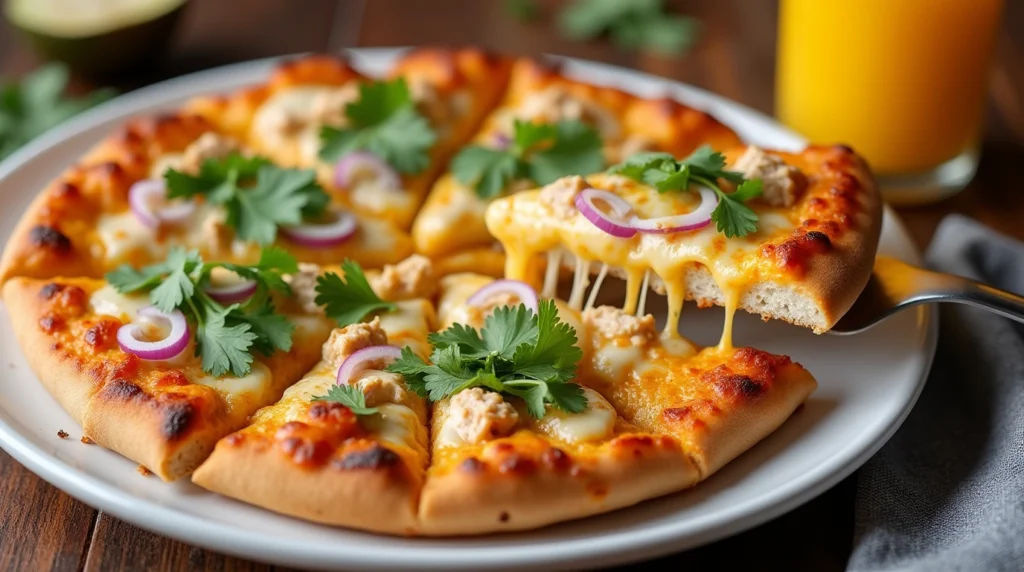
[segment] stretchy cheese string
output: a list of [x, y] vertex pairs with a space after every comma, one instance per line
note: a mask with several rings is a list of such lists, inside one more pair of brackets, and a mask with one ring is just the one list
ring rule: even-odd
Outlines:
[[641, 317], [645, 315], [645, 309], [650, 277], [650, 270], [646, 270], [643, 279], [641, 286], [639, 304], [638, 302], [636, 316]]
[[583, 296], [589, 283], [589, 265], [587, 261], [581, 257], [577, 256], [572, 290], [569, 302], [570, 307], [576, 310], [580, 310], [583, 302]]
[[561, 263], [562, 253], [558, 248], [547, 253], [547, 265], [542, 293], [542, 297], [547, 298], [551, 298], [555, 297], [557, 290], [558, 277]]
[[602, 266], [591, 290], [590, 295], [586, 304], [585, 309], [592, 308], [597, 298], [597, 295], [606, 276], [608, 271], [608, 264], [602, 264]]

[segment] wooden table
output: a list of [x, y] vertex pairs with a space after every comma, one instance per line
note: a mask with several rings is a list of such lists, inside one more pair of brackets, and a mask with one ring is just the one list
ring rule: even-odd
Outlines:
[[[264, 56], [336, 48], [342, 45], [381, 46], [432, 44], [473, 44], [518, 54], [559, 53], [630, 66], [697, 85], [766, 112], [772, 112], [776, 6], [769, 1], [670, 2], [672, 6], [701, 19], [705, 32], [697, 48], [684, 58], [670, 59], [619, 52], [607, 43], [578, 44], [562, 40], [548, 21], [524, 25], [509, 18], [500, 0], [367, 0], [365, 8], [354, 2], [323, 0], [244, 0], [211, 0], [193, 0], [164, 68], [117, 81], [125, 89], [192, 70]], [[75, 500], [34, 475], [0, 451], [0, 570], [113, 570], [256, 570], [281, 569], [221, 555], [146, 532]], [[1020, 180], [1024, 158], [1024, 3], [1008, 3], [991, 89], [992, 97], [979, 175], [964, 193], [937, 205], [899, 211], [919, 246], [925, 247], [941, 217], [954, 211], [970, 215], [1006, 233], [1024, 239], [1024, 194]], [[843, 570], [851, 548], [854, 476], [788, 515], [736, 536], [665, 560], [678, 569], [716, 570], [769, 562], [790, 569]], [[8, 29], [0, 29], [0, 73], [21, 74], [39, 62]], [[547, 13], [554, 3], [543, 2]]]

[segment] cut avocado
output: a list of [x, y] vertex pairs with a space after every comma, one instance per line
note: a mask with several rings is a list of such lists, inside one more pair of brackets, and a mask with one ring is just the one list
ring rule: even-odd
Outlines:
[[166, 46], [187, 0], [6, 0], [5, 14], [9, 22], [27, 36], [37, 51], [48, 58], [64, 62], [77, 71], [86, 74], [112, 74], [125, 71], [160, 54]]

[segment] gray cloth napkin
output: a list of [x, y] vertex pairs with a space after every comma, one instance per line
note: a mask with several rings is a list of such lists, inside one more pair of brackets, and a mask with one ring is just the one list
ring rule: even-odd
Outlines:
[[[858, 473], [853, 554], [847, 568], [851, 571], [1024, 571], [1024, 327], [1004, 317], [960, 305], [942, 304], [937, 356], [919, 402], [896, 434]], [[967, 276], [1013, 292], [1024, 293], [1024, 244], [1002, 236], [970, 219], [952, 214], [942, 222], [926, 256], [929, 266], [940, 271]]]

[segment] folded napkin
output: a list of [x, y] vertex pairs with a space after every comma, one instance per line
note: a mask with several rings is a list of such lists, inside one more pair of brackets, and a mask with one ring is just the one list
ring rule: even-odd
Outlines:
[[[937, 354], [929, 378], [918, 403], [896, 435], [858, 472], [853, 553], [847, 567], [851, 571], [1024, 571], [1024, 326], [980, 309], [942, 303]], [[1024, 243], [1007, 238], [963, 216], [951, 215], [942, 222], [926, 256], [929, 266], [940, 271], [967, 276], [1013, 292], [1024, 293]]]

